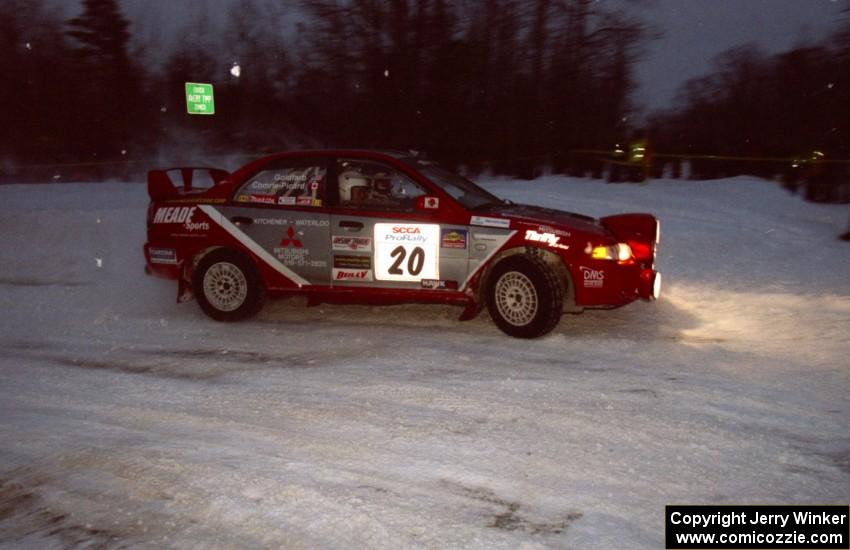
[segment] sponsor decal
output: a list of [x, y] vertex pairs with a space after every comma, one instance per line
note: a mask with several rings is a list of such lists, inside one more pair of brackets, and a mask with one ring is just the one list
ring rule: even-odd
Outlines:
[[374, 273], [377, 281], [399, 281], [418, 282], [424, 279], [439, 279], [440, 229], [438, 224], [392, 223], [375, 223], [374, 230], [375, 266]]
[[295, 230], [290, 225], [285, 236], [281, 240], [279, 246], [282, 248], [286, 248], [291, 246], [295, 248], [302, 248], [303, 244], [295, 236]]
[[563, 230], [547, 225], [541, 225], [537, 228], [539, 232], [552, 233], [559, 236], [566, 237], [571, 237], [571, 233], [567, 231]]
[[371, 269], [360, 270], [358, 269], [343, 269], [333, 268], [333, 281], [372, 281], [373, 279]]
[[251, 194], [249, 197], [249, 202], [253, 203], [274, 205], [277, 201], [275, 195], [265, 195]]
[[376, 233], [381, 230], [382, 236], [382, 242], [387, 242], [391, 243], [396, 242], [424, 244], [429, 241], [429, 237], [433, 239], [432, 232], [423, 232], [423, 226], [417, 225], [381, 224], [376, 224]]
[[290, 223], [287, 219], [283, 218], [254, 218], [253, 220], [255, 224], [262, 225], [290, 225]]
[[526, 230], [525, 237], [526, 241], [540, 242], [554, 248], [565, 249], [563, 250], [569, 249], [569, 245], [560, 244], [560, 237], [548, 232], [542, 233], [532, 230]]
[[510, 228], [510, 220], [508, 219], [486, 217], [484, 216], [472, 216], [470, 222], [471, 225], [502, 228], [506, 229]]
[[424, 289], [440, 290], [449, 289], [457, 289], [458, 285], [457, 281], [453, 281], [436, 279], [421, 279], [421, 287]]
[[582, 273], [584, 286], [590, 288], [601, 288], [604, 284], [604, 271], [600, 270], [596, 270], [588, 267], [580, 266], [579, 268]]
[[280, 196], [282, 197], [278, 197], [278, 204], [281, 205], [295, 205], [296, 203], [296, 198], [293, 196]]
[[165, 248], [155, 248], [151, 247], [149, 250], [149, 255], [151, 263], [164, 264], [177, 264], [177, 257], [175, 249]]
[[463, 249], [467, 249], [467, 240], [468, 232], [464, 229], [441, 229], [441, 248]]
[[250, 199], [250, 197], [246, 195], [241, 195], [237, 197], [237, 202], [247, 203]]
[[332, 250], [337, 251], [356, 251], [371, 250], [372, 239], [368, 237], [340, 236], [332, 236]]
[[425, 209], [439, 209], [439, 197], [425, 197], [424, 200], [424, 205], [423, 205]]
[[197, 222], [192, 219], [197, 210], [196, 206], [189, 207], [160, 207], [155, 214], [153, 224], [182, 224], [183, 228], [190, 232], [197, 231], [207, 231], [210, 227], [206, 221]]
[[363, 270], [367, 269], [371, 269], [371, 256], [334, 255], [334, 268], [355, 269]]
[[295, 222], [296, 226], [323, 227], [329, 226], [329, 221], [326, 219], [300, 219]]

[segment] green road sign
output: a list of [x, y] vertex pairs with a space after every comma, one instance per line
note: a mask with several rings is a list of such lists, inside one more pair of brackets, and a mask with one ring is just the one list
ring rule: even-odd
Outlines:
[[194, 83], [186, 82], [185, 86], [187, 110], [188, 114], [200, 114], [211, 115], [215, 113], [215, 109], [213, 91], [213, 85], [204, 83]]

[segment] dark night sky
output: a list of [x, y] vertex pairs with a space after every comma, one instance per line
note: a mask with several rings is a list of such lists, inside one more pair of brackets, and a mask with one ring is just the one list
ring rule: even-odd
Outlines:
[[[679, 85], [689, 78], [704, 74], [710, 70], [712, 57], [728, 48], [750, 42], [755, 43], [769, 53], [779, 52], [809, 40], [819, 40], [836, 28], [840, 20], [842, 8], [850, 7], [850, 0], [645, 0], [642, 8], [644, 18], [665, 34], [649, 47], [643, 61], [637, 66], [637, 76], [640, 87], [634, 99], [650, 110], [670, 106]], [[212, 19], [221, 20], [232, 0], [122, 0], [122, 5], [144, 40], [153, 41], [174, 31], [193, 11], [206, 10]], [[79, 11], [80, 0], [52, 0], [71, 15]], [[599, 0], [619, 4], [624, 0]], [[850, 14], [844, 14], [845, 20], [850, 19]]]

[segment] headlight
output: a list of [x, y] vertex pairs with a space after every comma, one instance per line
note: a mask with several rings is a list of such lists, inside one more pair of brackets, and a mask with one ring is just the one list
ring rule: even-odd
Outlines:
[[626, 261], [632, 259], [633, 256], [631, 248], [627, 243], [619, 243], [618, 244], [609, 246], [598, 246], [593, 248], [591, 253], [592, 259]]

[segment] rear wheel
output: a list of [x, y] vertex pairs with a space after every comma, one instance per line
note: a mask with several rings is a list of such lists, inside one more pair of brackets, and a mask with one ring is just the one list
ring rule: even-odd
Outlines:
[[193, 273], [193, 285], [194, 293], [202, 309], [207, 315], [216, 320], [230, 322], [240, 320], [254, 316], [262, 307], [264, 296], [262, 284], [254, 265], [247, 257], [227, 249], [220, 249], [210, 253], [201, 260]]
[[502, 331], [512, 336], [520, 338], [536, 338], [549, 332], [559, 323], [563, 305], [564, 285], [555, 272], [542, 258], [530, 254], [513, 256], [502, 261], [495, 266], [489, 278], [487, 291], [488, 299], [488, 309], [493, 320]]

